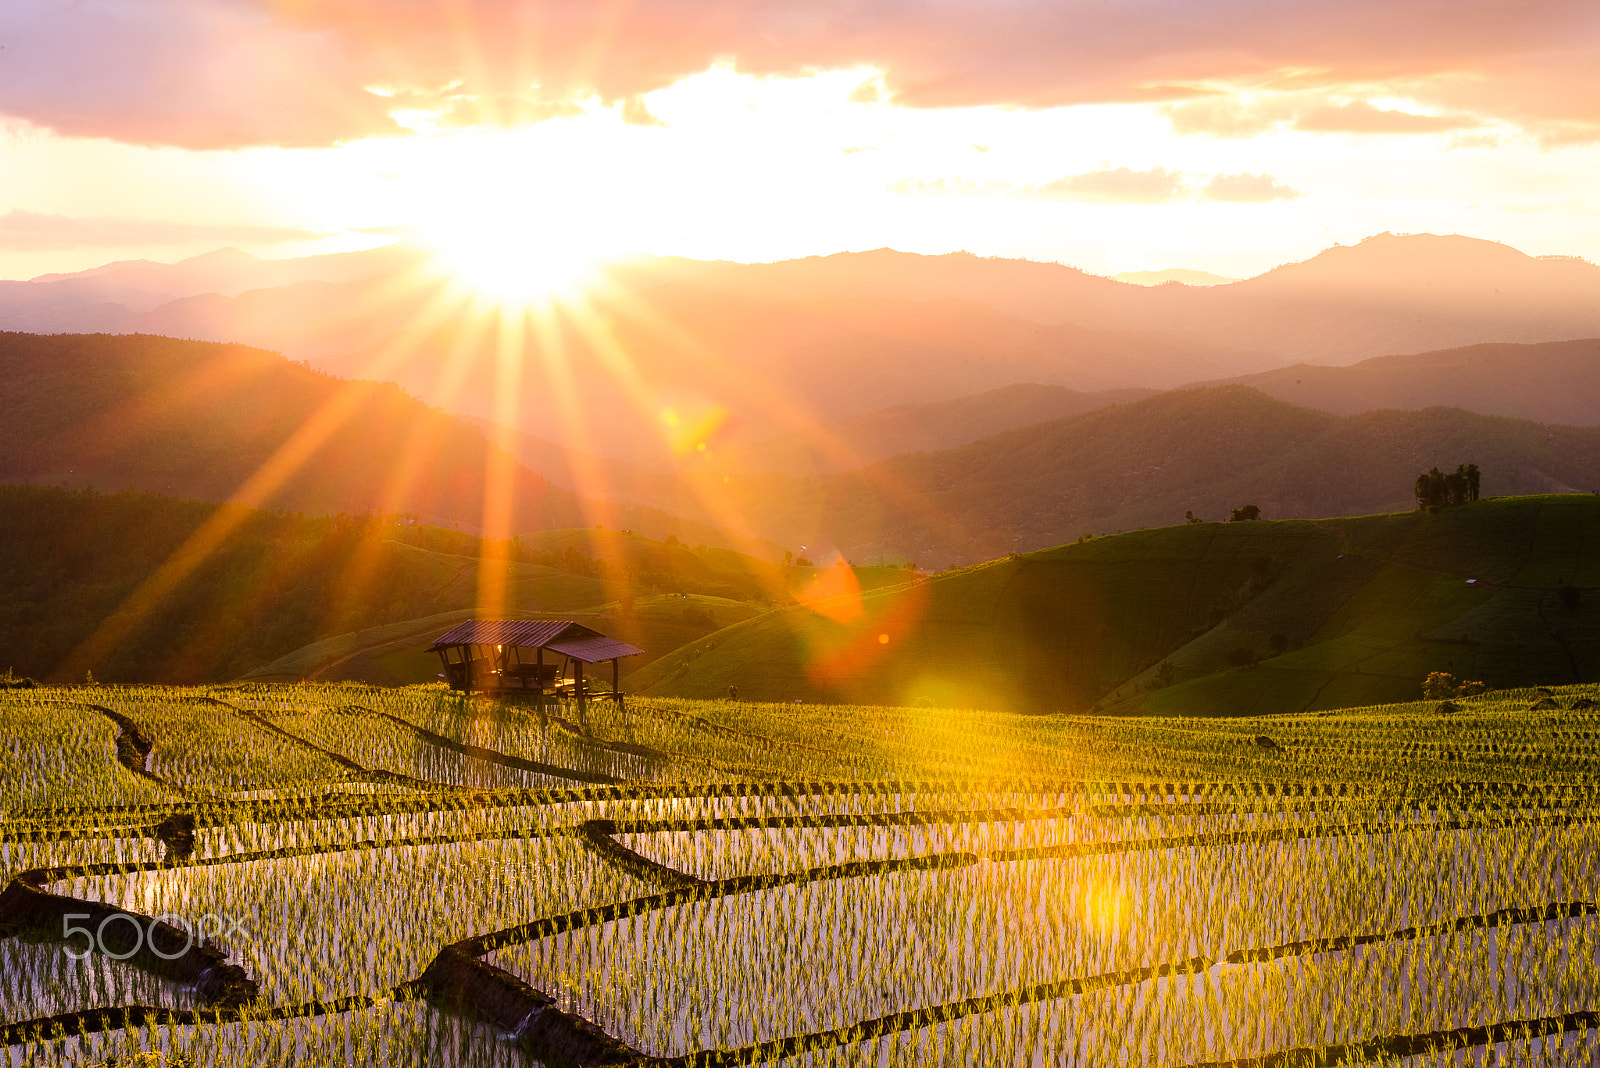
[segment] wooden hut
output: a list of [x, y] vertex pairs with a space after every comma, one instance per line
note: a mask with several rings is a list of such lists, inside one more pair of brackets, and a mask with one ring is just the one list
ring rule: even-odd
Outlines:
[[[443, 678], [453, 690], [507, 696], [572, 697], [582, 708], [589, 698], [621, 699], [618, 660], [640, 654], [643, 650], [605, 636], [588, 627], [569, 621], [504, 621], [470, 619], [438, 637], [428, 651], [438, 652], [444, 667]], [[586, 677], [586, 668], [610, 663], [610, 691], [603, 689], [603, 678]]]

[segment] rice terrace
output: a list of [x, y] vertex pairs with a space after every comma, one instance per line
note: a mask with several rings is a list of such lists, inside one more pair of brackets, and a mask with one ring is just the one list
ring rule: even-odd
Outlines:
[[[1200, 674], [1148, 686], [1134, 716], [1105, 694], [1099, 714], [624, 694], [620, 701], [484, 695], [439, 683], [384, 688], [344, 681], [192, 686], [9, 683], [1, 698], [6, 939], [0, 944], [8, 1064], [1060, 1065], [1590, 1064], [1600, 1055], [1600, 686], [1465, 686], [1436, 674], [1431, 697], [1353, 708], [1304, 700], [1293, 711], [1196, 717], [1159, 711], [1182, 688], [1244, 691], [1312, 664], [1347, 666], [1353, 641], [1376, 665], [1415, 647], [1413, 619], [1429, 612], [1430, 634], [1449, 638], [1452, 617], [1472, 612], [1482, 665], [1539, 640], [1558, 641], [1586, 668], [1595, 651], [1585, 611], [1564, 630], [1524, 635], [1497, 615], [1557, 611], [1559, 585], [1531, 595], [1559, 556], [1562, 571], [1586, 583], [1599, 508], [1578, 497], [1482, 502], [1474, 565], [1497, 590], [1456, 605], [1455, 589], [1470, 590], [1429, 539], [1473, 510], [1342, 521], [1333, 549], [1381, 545], [1390, 562], [1364, 571], [1315, 633], [1256, 664], [1199, 672], [1210, 629], [1168, 654]], [[985, 566], [1171, 559], [1194, 526], [1113, 537]], [[874, 592], [934, 606], [984, 575], [985, 567]], [[1207, 553], [1221, 538], [1305, 538], [1290, 524], [1211, 525]], [[1308, 564], [1276, 561], [1273, 582], [1217, 625], [1243, 634], [1250, 609]], [[581, 631], [531, 623], [515, 632], [593, 649]], [[764, 616], [734, 627], [722, 643], [763, 640]], [[1351, 604], [1385, 590], [1388, 601], [1364, 620]], [[1420, 538], [1433, 571], [1402, 566]], [[874, 633], [893, 606], [861, 616]]]
[[1600, 1068], [1600, 1], [1525, 0], [0, 0], [0, 1068]]

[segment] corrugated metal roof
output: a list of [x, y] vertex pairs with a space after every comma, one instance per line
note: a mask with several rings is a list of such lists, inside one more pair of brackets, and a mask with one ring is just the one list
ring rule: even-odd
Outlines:
[[574, 636], [597, 634], [593, 630], [570, 621], [516, 621], [471, 619], [464, 622], [435, 639], [430, 651], [449, 646], [466, 644], [509, 645], [532, 648], [546, 646], [552, 640], [570, 631], [575, 631]]
[[590, 664], [641, 654], [643, 650], [601, 635], [595, 634], [591, 636], [565, 636], [544, 645], [549, 649]]
[[428, 651], [456, 645], [507, 645], [525, 648], [545, 648], [592, 664], [616, 658], [641, 654], [643, 650], [605, 636], [586, 626], [570, 621], [501, 621], [475, 619], [466, 621], [437, 638]]

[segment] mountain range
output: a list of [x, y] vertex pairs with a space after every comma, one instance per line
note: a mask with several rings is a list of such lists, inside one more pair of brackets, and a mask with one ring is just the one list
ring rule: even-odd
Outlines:
[[[876, 250], [759, 265], [644, 257], [610, 267], [589, 298], [545, 316], [501, 316], [429, 268], [418, 251], [403, 246], [303, 260], [260, 261], [229, 251], [173, 265], [117, 264], [79, 274], [0, 284], [0, 323], [14, 330], [136, 332], [235, 342], [271, 349], [342, 377], [390, 380], [433, 407], [501, 422], [515, 408], [517, 433], [598, 456], [667, 465], [690, 453], [728, 451], [728, 469], [750, 469], [740, 453], [759, 442], [788, 438], [773, 466], [833, 470], [879, 457], [840, 451], [832, 427], [885, 409], [948, 402], [1026, 382], [1085, 392], [1157, 388], [1262, 375], [1262, 389], [1316, 406], [1317, 396], [1289, 394], [1286, 377], [1296, 364], [1331, 365], [1481, 344], [1538, 343], [1600, 337], [1600, 268], [1574, 258], [1528, 256], [1504, 245], [1458, 236], [1381, 234], [1242, 281], [1205, 286], [1129, 284], [1056, 264]], [[1496, 412], [1589, 423], [1575, 402], [1562, 410]]]
[[[1310, 518], [1414, 509], [1413, 484], [1419, 472], [1476, 462], [1483, 473], [1483, 494], [1494, 495], [1600, 490], [1600, 428], [1552, 425], [1437, 406], [1415, 411], [1381, 409], [1343, 416], [1292, 405], [1240, 384], [1164, 392], [1146, 399], [1008, 431], [954, 449], [898, 457], [856, 471], [804, 479], [763, 476], [734, 477], [728, 487], [730, 505], [768, 538], [784, 544], [832, 545], [853, 561], [898, 554], [930, 567], [972, 562], [1096, 535], [1183, 522], [1186, 511], [1209, 520], [1226, 518], [1233, 508], [1256, 503], [1271, 518]], [[686, 494], [676, 500], [657, 499], [662, 508], [693, 514]]]
[[[743, 548], [768, 559], [790, 552], [862, 562], [911, 560], [935, 569], [1068, 542], [1084, 536], [1179, 523], [1187, 512], [1214, 520], [1247, 503], [1273, 518], [1319, 517], [1407, 509], [1418, 472], [1476, 462], [1486, 495], [1600, 490], [1600, 428], [1553, 424], [1435, 405], [1419, 410], [1377, 409], [1344, 416], [1295, 405], [1240, 383], [1167, 391], [1120, 403], [1116, 394], [1084, 395], [1049, 387], [1013, 387], [964, 402], [895, 411], [847, 424], [864, 454], [875, 440], [903, 444], [917, 427], [937, 446], [1016, 419], [1073, 411], [946, 448], [903, 453], [863, 466], [803, 475], [685, 465], [674, 473], [592, 457], [595, 466], [564, 469], [573, 490], [553, 483], [486, 438], [482, 427], [422, 404], [391, 384], [343, 381], [256, 348], [149, 337], [0, 334], [0, 480], [149, 491], [325, 514], [383, 512], [477, 532], [494, 506], [505, 534], [596, 525]], [[1535, 367], [1543, 350], [1579, 366], [1600, 343], [1534, 347], [1520, 362]], [[573, 458], [553, 451], [551, 464]]]

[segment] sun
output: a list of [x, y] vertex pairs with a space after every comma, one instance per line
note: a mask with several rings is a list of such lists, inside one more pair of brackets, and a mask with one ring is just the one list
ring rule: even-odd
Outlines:
[[533, 218], [500, 220], [473, 219], [442, 221], [422, 227], [422, 243], [431, 250], [433, 262], [439, 271], [475, 295], [498, 304], [533, 304], [575, 297], [598, 280], [604, 252], [572, 227]]

